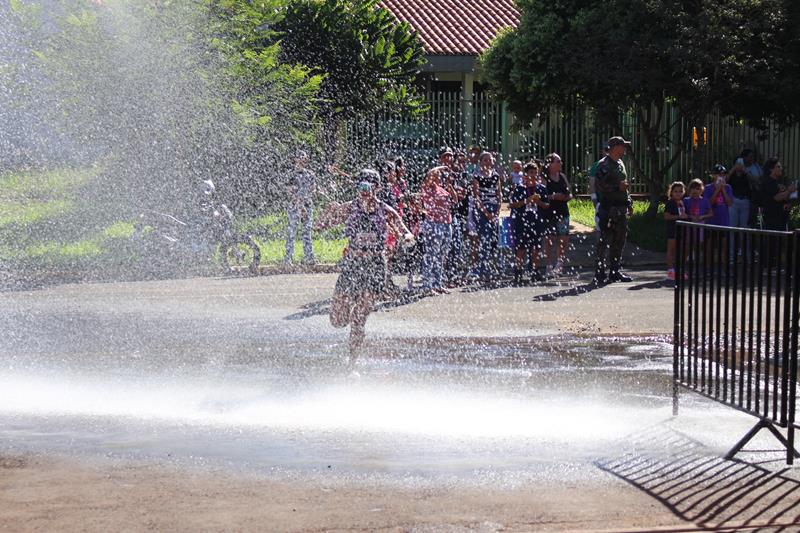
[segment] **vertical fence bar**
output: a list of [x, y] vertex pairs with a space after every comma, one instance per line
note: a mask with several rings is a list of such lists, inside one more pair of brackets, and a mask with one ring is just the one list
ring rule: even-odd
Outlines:
[[684, 367], [686, 359], [685, 357], [686, 321], [686, 271], [686, 257], [684, 253], [686, 244], [686, 232], [687, 228], [679, 223], [678, 230], [680, 233], [680, 248], [676, 245], [679, 261], [678, 265], [680, 278], [680, 304], [680, 337], [681, 341], [680, 350], [680, 379], [683, 383], [685, 379], [685, 371]]
[[693, 256], [693, 271], [691, 275], [693, 279], [694, 326], [693, 337], [693, 361], [692, 359], [693, 373], [692, 386], [696, 389], [699, 382], [698, 376], [699, 374], [698, 362], [699, 354], [699, 328], [700, 306], [698, 303], [700, 292], [700, 281], [699, 277], [700, 273], [700, 263], [698, 257], [698, 248], [701, 246], [700, 231], [697, 227], [692, 227], [694, 246], [690, 249]]
[[683, 269], [685, 274], [688, 279], [686, 279], [684, 300], [686, 303], [686, 307], [685, 311], [686, 315], [686, 351], [686, 355], [684, 371], [685, 375], [683, 382], [688, 384], [691, 383], [692, 348], [694, 339], [693, 330], [694, 323], [693, 318], [694, 307], [693, 294], [694, 280], [692, 276], [692, 266], [691, 257], [687, 254], [693, 245], [693, 230], [689, 225], [684, 225], [685, 250], [686, 254], [684, 260]]
[[682, 237], [683, 226], [676, 223], [676, 258], [675, 262], [676, 272], [673, 308], [673, 391], [673, 416], [678, 415], [678, 381], [682, 374], [680, 363], [680, 352], [683, 346], [682, 327], [683, 316], [682, 301], [682, 293], [683, 289], [682, 276], [682, 267], [680, 257], [681, 253]]
[[788, 389], [789, 395], [788, 402], [787, 439], [789, 443], [787, 454], [787, 463], [791, 465], [794, 461], [795, 420], [796, 408], [798, 362], [798, 331], [800, 327], [800, 231], [795, 231], [792, 236], [793, 244], [793, 259], [791, 267], [793, 271], [792, 320], [791, 346], [788, 373]]
[[752, 409], [752, 394], [753, 360], [753, 333], [755, 310], [754, 304], [755, 300], [755, 270], [754, 266], [755, 246], [752, 241], [756, 240], [752, 237], [750, 241], [751, 247], [751, 260], [748, 266], [749, 270], [749, 290], [748, 329], [747, 373], [747, 410]]
[[720, 394], [720, 385], [721, 381], [720, 377], [722, 353], [721, 352], [721, 343], [722, 321], [721, 315], [722, 309], [722, 270], [723, 258], [722, 254], [724, 237], [727, 233], [723, 233], [723, 230], [715, 229], [716, 256], [715, 271], [716, 296], [715, 301], [716, 306], [715, 313], [716, 322], [714, 327], [715, 343], [715, 363], [714, 394], [715, 398], [719, 398]]
[[735, 249], [735, 253], [732, 267], [733, 271], [732, 275], [733, 289], [731, 311], [731, 351], [730, 374], [731, 393], [730, 402], [735, 403], [737, 398], [736, 393], [736, 369], [738, 365], [737, 348], [737, 308], [739, 289], [738, 262], [738, 251], [741, 244], [742, 233], [739, 231], [733, 231], [733, 244]]
[[768, 235], [766, 239], [765, 261], [766, 267], [766, 298], [765, 302], [764, 355], [764, 404], [763, 417], [769, 417], [769, 397], [771, 370], [770, 347], [772, 323], [771, 318], [772, 275], [771, 268], [773, 259], [772, 255], [772, 251], [774, 243], [774, 236]]
[[[723, 401], [728, 401], [728, 375], [730, 367], [729, 340], [730, 299], [730, 283], [732, 263], [729, 259], [725, 268], [724, 295], [723, 348], [723, 366], [722, 389]], [[725, 232], [724, 246], [729, 258], [731, 247], [734, 244], [732, 238], [736, 234], [729, 230]]]
[[[792, 298], [793, 285], [797, 285], [799, 280], [795, 277], [793, 283], [788, 278], [784, 289], [783, 300], [784, 313], [783, 320], [783, 332], [781, 372], [781, 383], [780, 387], [781, 391], [780, 420], [782, 425], [787, 423], [788, 395], [790, 359], [797, 351], [792, 351], [792, 336], [793, 330], [791, 318], [793, 296]], [[794, 264], [797, 260], [796, 256], [798, 252], [795, 248], [795, 236], [793, 235], [787, 239], [786, 262], [786, 274], [792, 273]]]
[[[748, 274], [750, 267], [750, 258], [745, 256], [742, 265], [741, 316], [741, 323], [739, 339], [739, 401], [738, 405], [743, 408], [745, 406], [744, 389], [745, 364], [746, 320], [747, 314]], [[745, 247], [744, 250], [750, 250], [751, 248], [751, 237], [749, 233], [744, 233], [742, 243]], [[743, 250], [743, 255], [748, 253]]]
[[781, 342], [781, 302], [782, 277], [780, 274], [781, 259], [783, 252], [784, 237], [775, 237], [776, 244], [775, 265], [775, 309], [774, 326], [775, 324], [772, 369], [773, 384], [772, 382], [772, 420], [779, 420], [778, 411], [778, 407], [780, 391], [779, 386], [779, 374], [784, 373], [786, 369], [780, 366], [781, 360], [780, 354]]
[[700, 348], [700, 390], [705, 392], [706, 382], [706, 370], [708, 357], [706, 352], [707, 340], [708, 308], [708, 279], [707, 250], [709, 237], [709, 233], [705, 227], [699, 230], [700, 235], [698, 251], [698, 264], [702, 265], [699, 274], [702, 285]]
[[763, 234], [759, 234], [758, 238], [759, 244], [759, 258], [757, 264], [758, 287], [757, 310], [756, 328], [755, 332], [756, 338], [755, 371], [755, 411], [759, 413], [760, 409], [761, 396], [760, 392], [761, 386], [762, 360], [762, 320], [764, 277], [764, 271], [763, 267], [766, 256]]

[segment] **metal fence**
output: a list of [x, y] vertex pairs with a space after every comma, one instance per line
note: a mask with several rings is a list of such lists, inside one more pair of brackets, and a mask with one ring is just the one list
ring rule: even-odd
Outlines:
[[[676, 287], [674, 299], [674, 352], [673, 357], [674, 411], [677, 415], [679, 387], [686, 388], [758, 418], [758, 423], [725, 457], [732, 458], [761, 428], [770, 430], [787, 449], [787, 463], [792, 464], [795, 456], [800, 457], [795, 450], [798, 355], [798, 306], [800, 302], [800, 232], [782, 232], [731, 228], [682, 222], [677, 223], [676, 242]], [[787, 429], [785, 437], [776, 427]]]
[[[461, 91], [429, 93], [426, 100], [429, 109], [416, 117], [385, 113], [351, 122], [346, 133], [348, 145], [362, 150], [412, 154], [429, 160], [440, 146], [463, 147], [475, 144], [503, 155], [507, 162], [513, 158], [542, 157], [551, 152], [559, 152], [578, 192], [585, 192], [586, 172], [599, 157], [604, 143], [609, 136], [621, 134], [632, 140], [642, 168], [649, 169], [645, 145], [644, 133], [637, 117], [632, 113], [623, 113], [618, 117], [623, 131], [612, 131], [600, 126], [592, 109], [576, 104], [565, 110], [553, 110], [540, 116], [533, 123], [524, 125], [517, 122], [504, 103], [495, 100], [485, 93], [476, 93], [471, 100], [463, 99]], [[685, 149], [665, 177], [665, 183], [689, 178], [695, 165], [706, 170], [719, 161], [729, 166], [744, 147], [754, 149], [760, 158], [778, 156], [783, 159], [785, 174], [791, 177], [800, 177], [800, 124], [782, 130], [777, 124], [769, 122], [765, 130], [750, 127], [742, 121], [716, 112], [709, 115], [699, 126], [698, 141], [706, 149], [698, 151], [692, 148], [692, 126], [681, 119], [677, 107], [665, 103], [663, 107], [663, 147], [658, 153], [659, 165], [664, 165], [680, 144]], [[646, 192], [647, 188], [642, 176], [632, 176], [632, 192]]]

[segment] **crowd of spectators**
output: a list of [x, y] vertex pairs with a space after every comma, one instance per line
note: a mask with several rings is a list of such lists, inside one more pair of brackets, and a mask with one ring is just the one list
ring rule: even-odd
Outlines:
[[[406, 175], [406, 165], [401, 157], [379, 164], [381, 180], [377, 197], [399, 214], [416, 238], [414, 247], [408, 250], [389, 235], [385, 244], [387, 291], [397, 290], [389, 273], [398, 270], [408, 273], [408, 287], [413, 288], [413, 275], [419, 271], [422, 291], [427, 294], [446, 293], [452, 288], [472, 283], [492, 285], [509, 272], [517, 284], [540, 281], [563, 273], [569, 241], [569, 202], [572, 198], [570, 180], [564, 172], [561, 157], [554, 152], [542, 160], [514, 161], [507, 167], [498, 161], [497, 154], [472, 146], [467, 150], [444, 147], [438, 151], [438, 158], [424, 173], [417, 187], [412, 187]], [[308, 200], [313, 187], [307, 171], [308, 157], [303, 151], [295, 159], [296, 178], [291, 182], [285, 262], [293, 261], [295, 233], [301, 228], [305, 263], [314, 263], [311, 243], [312, 207]], [[505, 202], [509, 209], [500, 212]]]
[[[390, 274], [398, 270], [407, 273], [409, 290], [414, 287], [414, 276], [419, 272], [422, 291], [427, 294], [446, 294], [449, 289], [476, 282], [490, 286], [509, 273], [516, 285], [542, 281], [563, 274], [569, 246], [571, 186], [560, 155], [552, 152], [543, 159], [514, 160], [507, 167], [499, 162], [497, 155], [473, 145], [467, 150], [444, 147], [413, 188], [402, 157], [379, 164], [381, 180], [376, 197], [396, 211], [417, 239], [410, 249], [389, 235], [385, 244], [386, 280], [387, 292], [397, 291]], [[731, 227], [787, 230], [790, 206], [797, 198], [797, 184], [786, 181], [780, 159], [770, 157], [760, 166], [752, 150], [744, 150], [729, 170], [722, 163], [714, 166], [706, 183], [697, 178], [687, 184], [677, 181], [669, 185], [664, 213], [667, 231], [667, 278], [675, 279], [676, 222], [680, 220]], [[604, 157], [589, 170], [589, 192], [597, 210], [597, 282], [630, 281], [619, 269], [631, 208], [626, 172], [620, 158], [630, 143], [619, 137], [610, 138]], [[308, 167], [308, 156], [301, 151], [295, 159], [295, 175], [290, 187], [294, 200], [289, 204], [286, 262], [292, 262], [295, 233], [301, 228], [305, 262], [314, 263], [311, 237], [314, 178]], [[730, 258], [743, 251], [730, 249]], [[509, 210], [500, 210], [505, 202]]]
[[[668, 190], [664, 214], [667, 225], [667, 278], [675, 279], [676, 241], [676, 221], [681, 220], [724, 227], [747, 228], [781, 231], [788, 230], [790, 209], [797, 199], [797, 182], [784, 178], [782, 162], [776, 157], [767, 158], [762, 167], [755, 159], [755, 151], [745, 148], [729, 170], [724, 164], [716, 164], [709, 173], [708, 184], [696, 178], [687, 185], [680, 181], [672, 183]], [[747, 251], [741, 247], [734, 249], [732, 245], [725, 251], [730, 262]]]

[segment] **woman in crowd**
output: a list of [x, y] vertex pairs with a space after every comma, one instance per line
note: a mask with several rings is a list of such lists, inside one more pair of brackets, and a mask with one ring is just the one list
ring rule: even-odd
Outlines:
[[466, 152], [458, 151], [451, 169], [451, 174], [453, 178], [453, 188], [457, 194], [451, 211], [452, 215], [452, 234], [450, 248], [446, 269], [447, 286], [451, 288], [461, 285], [464, 281], [470, 250], [467, 222], [469, 214], [469, 201], [472, 176], [466, 172], [467, 159]]
[[477, 274], [480, 280], [487, 283], [491, 282], [493, 274], [497, 273], [496, 266], [498, 243], [498, 230], [500, 202], [502, 201], [502, 180], [495, 168], [494, 158], [490, 152], [483, 152], [479, 158], [480, 167], [473, 177], [472, 182], [472, 192], [476, 227], [478, 235], [478, 263]]
[[786, 186], [783, 182], [783, 168], [779, 159], [774, 157], [765, 161], [763, 169], [764, 177], [761, 190], [763, 205], [763, 229], [781, 231], [786, 231], [788, 226], [791, 195], [797, 191], [797, 183]]
[[558, 154], [552, 153], [545, 158], [545, 177], [550, 207], [548, 224], [549, 230], [545, 244], [548, 269], [552, 269], [553, 274], [558, 275], [562, 273], [565, 258], [569, 243], [569, 228], [570, 222], [568, 202], [572, 199], [569, 183], [566, 176], [562, 171], [562, 160]]
[[750, 179], [744, 166], [744, 159], [738, 158], [732, 168], [728, 176], [728, 183], [731, 187], [732, 199], [732, 204], [729, 209], [730, 221], [730, 227], [745, 228], [749, 227], [752, 199], [754, 194], [751, 184]]
[[525, 165], [521, 183], [514, 188], [511, 194], [510, 201], [512, 228], [514, 238], [515, 258], [514, 284], [519, 285], [523, 284], [522, 276], [526, 261], [530, 259], [531, 271], [531, 281], [543, 281], [544, 273], [540, 271], [540, 253], [545, 224], [546, 212], [549, 208], [546, 198], [547, 192], [546, 187], [538, 182], [539, 176], [538, 167], [533, 162]]
[[424, 248], [424, 252], [422, 264], [422, 278], [423, 290], [428, 293], [434, 293], [444, 294], [449, 292], [444, 287], [444, 261], [448, 255], [452, 233], [452, 214], [451, 209], [458, 197], [453, 187], [453, 181], [449, 174], [450, 168], [446, 166], [440, 166], [429, 170], [420, 190], [420, 196], [425, 216], [422, 226], [421, 232]]
[[401, 237], [406, 244], [413, 244], [413, 237], [397, 212], [375, 196], [381, 180], [380, 175], [373, 169], [363, 169], [357, 177], [357, 196], [353, 201], [332, 205], [316, 227], [323, 228], [345, 222], [345, 233], [349, 241], [341, 265], [341, 271], [336, 283], [330, 310], [330, 322], [336, 328], [350, 326], [349, 351], [349, 366], [353, 367], [364, 338], [366, 321], [373, 307], [375, 297], [385, 290], [385, 274], [384, 251], [388, 233]]

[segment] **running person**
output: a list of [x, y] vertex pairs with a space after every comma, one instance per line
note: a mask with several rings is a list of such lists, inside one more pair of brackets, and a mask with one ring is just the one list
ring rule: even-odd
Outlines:
[[375, 196], [380, 182], [380, 176], [375, 170], [363, 169], [357, 177], [357, 197], [352, 201], [333, 206], [319, 227], [326, 227], [345, 222], [345, 233], [348, 243], [341, 265], [341, 272], [335, 286], [330, 311], [330, 323], [337, 328], [350, 326], [349, 349], [349, 367], [353, 368], [365, 336], [365, 323], [372, 309], [376, 297], [385, 290], [384, 255], [386, 239], [390, 233], [400, 237], [405, 244], [413, 244], [413, 237], [396, 211]]

